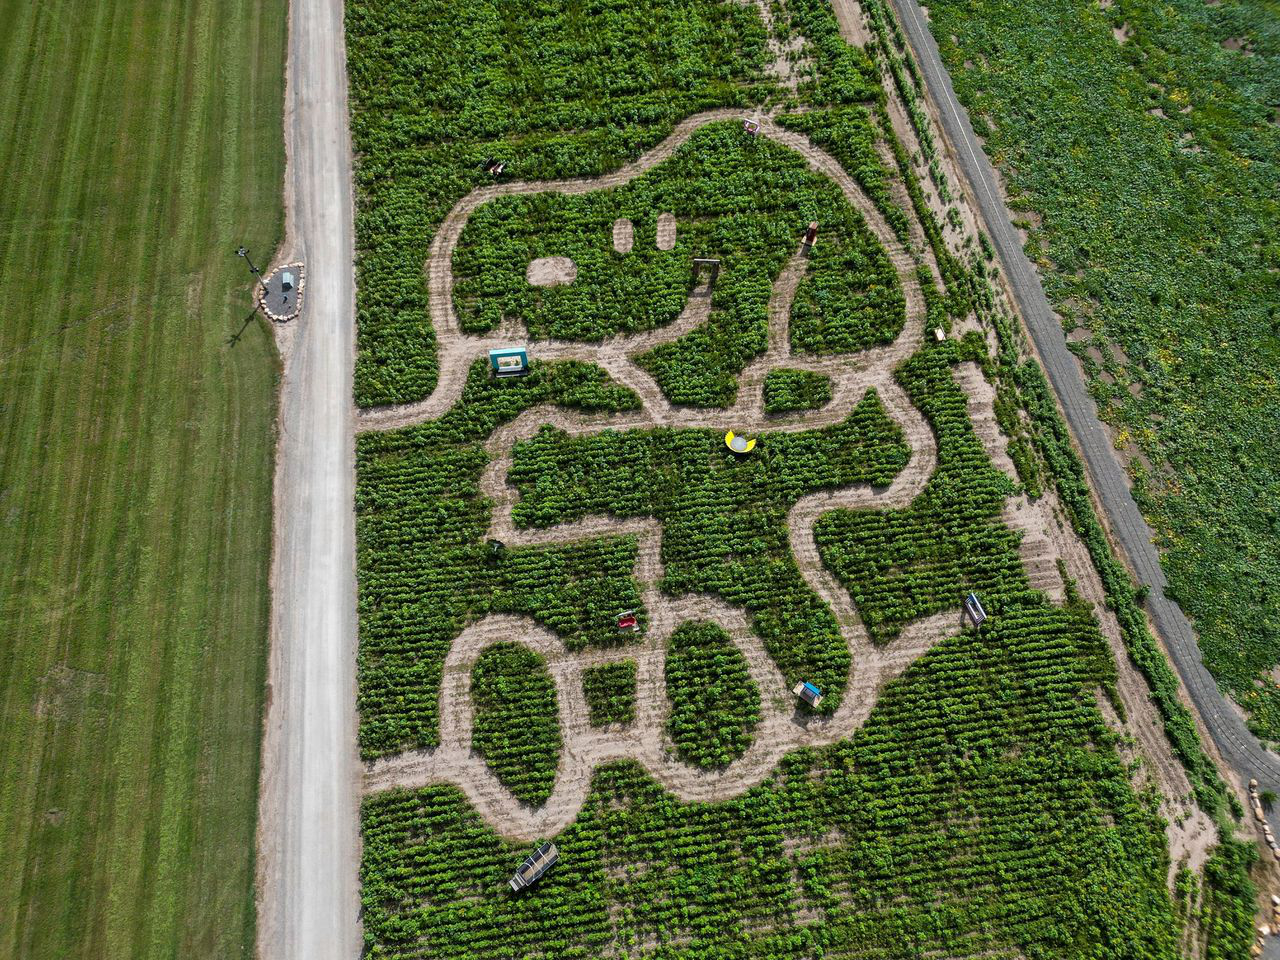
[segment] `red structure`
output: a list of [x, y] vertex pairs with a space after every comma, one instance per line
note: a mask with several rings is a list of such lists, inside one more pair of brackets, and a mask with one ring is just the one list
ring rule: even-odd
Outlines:
[[806, 248], [812, 248], [815, 244], [819, 225], [817, 221], [809, 222], [808, 227], [804, 236], [803, 243]]
[[639, 630], [638, 620], [635, 611], [627, 611], [617, 616], [617, 628], [622, 631], [630, 630], [634, 632]]

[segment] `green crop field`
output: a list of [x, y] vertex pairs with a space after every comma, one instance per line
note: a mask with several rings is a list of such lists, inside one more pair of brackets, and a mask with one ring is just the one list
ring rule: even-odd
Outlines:
[[[1232, 809], [1120, 566], [1108, 549], [1044, 379], [993, 292], [981, 237], [950, 247], [886, 107], [900, 96], [940, 197], [949, 196], [900, 39], [882, 1], [866, 0], [875, 39], [863, 50], [845, 44], [825, 0], [771, 2], [772, 37], [753, 4], [617, 0], [593, 4], [491, 0], [357, 0], [347, 16], [359, 211], [359, 403], [410, 401], [450, 389], [440, 415], [357, 439], [360, 749], [390, 784], [406, 749], [415, 786], [375, 791], [363, 804], [362, 916], [369, 958], [789, 957], [1214, 958], [1240, 955], [1252, 934], [1251, 847], [1231, 839]], [[1009, 497], [1053, 490], [1092, 557], [1132, 658], [1144, 675], [1197, 801], [1225, 834], [1201, 872], [1171, 862], [1155, 787], [1133, 776], [1123, 737], [1105, 722], [1099, 696], [1122, 710], [1115, 661], [1088, 601], [1068, 579], [1057, 602], [1031, 584], [1003, 510]], [[758, 138], [745, 131], [737, 111], [707, 116], [649, 166], [603, 187], [522, 187], [520, 182], [598, 177], [646, 154], [695, 112], [769, 106], [780, 112]], [[990, 381], [1017, 478], [997, 470], [973, 422], [958, 372], [968, 364]], [[533, 889], [513, 898], [505, 882], [530, 846], [501, 839], [549, 822], [562, 859]], [[877, 692], [866, 688], [850, 636], [863, 630], [865, 660], [905, 650], [924, 620], [936, 641]], [[527, 377], [493, 379], [480, 355], [456, 359], [496, 330], [534, 343]], [[758, 445], [748, 457], [726, 451], [723, 419], [748, 415], [747, 383], [760, 393]], [[975, 589], [992, 617], [980, 630], [938, 625]], [[573, 280], [536, 284], [532, 262], [567, 257]], [[867, 705], [869, 717], [825, 741], [803, 737]], [[722, 257], [715, 288], [701, 291], [688, 259]], [[468, 676], [445, 661], [478, 631], [482, 645]], [[601, 742], [614, 752], [566, 787], [567, 772]], [[826, 691], [815, 715], [789, 695], [804, 678]], [[707, 802], [681, 799], [682, 768], [697, 786], [728, 783]], [[462, 198], [493, 182], [486, 165], [506, 161], [506, 191]], [[795, 253], [807, 222], [823, 223], [817, 247]], [[852, 489], [882, 502], [850, 507], [832, 501]], [[780, 736], [790, 752], [750, 766]], [[706, 319], [660, 338], [697, 306]], [[679, 223], [670, 244], [661, 243], [661, 212]], [[915, 476], [908, 500], [882, 499]], [[921, 432], [937, 460], [921, 470]], [[840, 190], [817, 162], [843, 168]], [[428, 295], [448, 276], [450, 303]], [[836, 402], [841, 415], [808, 424]], [[635, 610], [637, 632], [616, 619]]]
[[242, 0], [72, 3], [0, 1], [0, 540], [0, 957], [54, 960], [69, 958], [242, 957], [253, 951], [254, 828], [268, 613], [275, 363], [270, 331], [254, 320], [230, 343], [250, 311], [246, 271], [232, 252], [243, 241], [264, 261], [281, 235], [284, 2]]
[[1031, 230], [1031, 249], [1089, 376], [1091, 388], [1132, 467], [1140, 506], [1157, 532], [1172, 595], [1195, 622], [1206, 662], [1224, 688], [1249, 710], [1257, 734], [1280, 742], [1280, 688], [1272, 672], [1280, 657], [1280, 351], [1280, 10], [1269, 0], [1175, 1], [1119, 0], [1103, 9], [1095, 0], [942, 0], [930, 4], [934, 30], [957, 87]]

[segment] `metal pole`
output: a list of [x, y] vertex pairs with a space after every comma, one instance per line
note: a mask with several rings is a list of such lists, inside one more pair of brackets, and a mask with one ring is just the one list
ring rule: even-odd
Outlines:
[[236, 254], [245, 260], [250, 270], [256, 277], [265, 294], [269, 294], [269, 289], [266, 283], [262, 278], [260, 270], [255, 266], [250, 258], [246, 247], [243, 245], [237, 248]]

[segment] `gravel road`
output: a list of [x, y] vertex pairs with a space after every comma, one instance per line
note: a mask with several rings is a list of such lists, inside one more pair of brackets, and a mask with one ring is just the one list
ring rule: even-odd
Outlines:
[[266, 960], [356, 960], [362, 940], [358, 915], [358, 766], [355, 711], [354, 412], [352, 402], [354, 318], [352, 169], [348, 122], [342, 0], [292, 0], [284, 133], [289, 153], [286, 181], [290, 254], [307, 265], [307, 299], [285, 355], [276, 474], [272, 638], [259, 819], [258, 956]]
[[1225, 699], [1203, 663], [1192, 626], [1177, 605], [1163, 594], [1167, 584], [1149, 528], [1133, 499], [1126, 476], [1113, 452], [1108, 434], [1099, 421], [1095, 403], [1088, 394], [1075, 356], [1068, 350], [1061, 325], [1050, 306], [1036, 272], [1025, 253], [998, 188], [994, 169], [977, 141], [964, 108], [960, 104], [917, 0], [892, 0], [924, 78], [929, 96], [937, 108], [949, 151], [967, 181], [968, 190], [976, 202], [1008, 280], [1016, 305], [1025, 319], [1036, 348], [1083, 457], [1113, 537], [1119, 542], [1139, 583], [1151, 588], [1146, 606], [1188, 692], [1219, 750], [1243, 780], [1256, 778], [1261, 786], [1280, 793], [1280, 758], [1263, 749]]

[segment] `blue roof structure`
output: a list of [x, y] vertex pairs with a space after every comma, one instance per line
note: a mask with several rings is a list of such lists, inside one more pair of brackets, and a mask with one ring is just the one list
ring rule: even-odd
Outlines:
[[793, 689], [793, 693], [798, 697], [805, 701], [809, 706], [816, 708], [821, 702], [823, 698], [820, 688], [813, 684], [806, 681], [797, 684]]
[[528, 372], [529, 364], [526, 347], [513, 346], [504, 348], [489, 350], [489, 359], [492, 371], [497, 377], [518, 376]]

